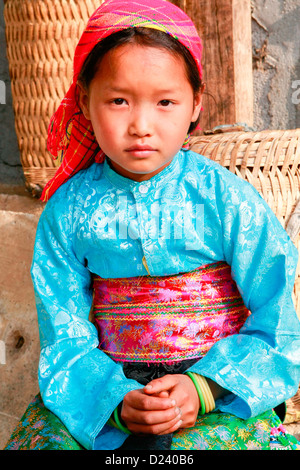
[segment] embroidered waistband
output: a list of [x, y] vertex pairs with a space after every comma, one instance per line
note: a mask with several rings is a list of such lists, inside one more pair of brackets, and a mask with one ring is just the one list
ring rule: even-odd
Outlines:
[[104, 279], [94, 276], [94, 316], [99, 335], [99, 347], [116, 361], [133, 362], [174, 362], [203, 356], [215, 342], [227, 336], [237, 333], [248, 317], [249, 313], [231, 276], [231, 269], [224, 261], [200, 267], [192, 272], [171, 276], [157, 277], [146, 276], [123, 279]]

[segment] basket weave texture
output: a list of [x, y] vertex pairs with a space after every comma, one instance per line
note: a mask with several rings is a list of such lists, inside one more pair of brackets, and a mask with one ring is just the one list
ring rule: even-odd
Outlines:
[[21, 160], [27, 188], [32, 192], [39, 194], [47, 182], [55, 174], [57, 167], [46, 147], [47, 131], [51, 116], [55, 112], [66, 93], [71, 83], [73, 72], [73, 60], [75, 48], [90, 16], [102, 2], [101, 0], [5, 0], [4, 15], [6, 27], [7, 54], [10, 72], [16, 132], [21, 156]]
[[[200, 136], [192, 138], [191, 149], [217, 162], [253, 185], [263, 197], [278, 218], [283, 227], [287, 230], [299, 252], [300, 252], [300, 236], [299, 231], [300, 225], [299, 221], [300, 215], [294, 218], [295, 210], [299, 208], [300, 192], [300, 129], [292, 130], [269, 130], [258, 132], [231, 132]], [[298, 316], [300, 317], [300, 261], [297, 270], [294, 291], [294, 300]]]

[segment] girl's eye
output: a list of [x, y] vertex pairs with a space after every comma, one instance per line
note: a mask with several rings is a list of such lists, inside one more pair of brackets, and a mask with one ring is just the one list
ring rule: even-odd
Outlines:
[[173, 103], [169, 100], [165, 99], [163, 100], [161, 100], [160, 103], [161, 106], [166, 107], [170, 105], [171, 104]]
[[114, 104], [119, 105], [123, 105], [125, 102], [125, 100], [121, 98], [116, 98], [118, 99], [114, 99], [113, 102]]

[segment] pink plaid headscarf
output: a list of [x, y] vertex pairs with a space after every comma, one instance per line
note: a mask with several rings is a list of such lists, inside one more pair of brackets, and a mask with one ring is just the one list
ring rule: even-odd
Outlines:
[[86, 120], [77, 103], [77, 80], [83, 65], [86, 59], [94, 47], [104, 38], [118, 31], [133, 27], [147, 27], [164, 31], [179, 40], [191, 53], [198, 67], [200, 78], [202, 78], [201, 58], [202, 54], [202, 44], [195, 27], [190, 18], [178, 7], [165, 0], [107, 0], [97, 9], [90, 19], [85, 30], [82, 35], [75, 51], [74, 62], [74, 74], [71, 86], [51, 120], [48, 132], [48, 149], [55, 159], [59, 159], [60, 165], [55, 175], [45, 186], [41, 199], [46, 202], [57, 189], [63, 183], [80, 170], [88, 167], [93, 161], [100, 162], [104, 161], [104, 155], [97, 142], [90, 121]]

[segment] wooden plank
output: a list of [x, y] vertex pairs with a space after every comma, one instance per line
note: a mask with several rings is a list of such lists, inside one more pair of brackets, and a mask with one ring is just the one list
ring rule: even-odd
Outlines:
[[252, 127], [253, 124], [253, 104], [254, 100], [253, 93], [252, 50], [251, 8], [251, 4], [250, 0], [233, 0], [233, 34], [234, 56], [235, 84], [235, 116], [236, 122], [245, 122]]
[[203, 41], [204, 48], [203, 55], [204, 81], [206, 85], [206, 91], [203, 101], [203, 113], [200, 123], [202, 130], [207, 130], [219, 125], [228, 124], [234, 124], [238, 122], [246, 122], [250, 127], [253, 123], [253, 95], [252, 62], [251, 19], [250, 0], [174, 0], [172, 2], [184, 10], [193, 20]]

